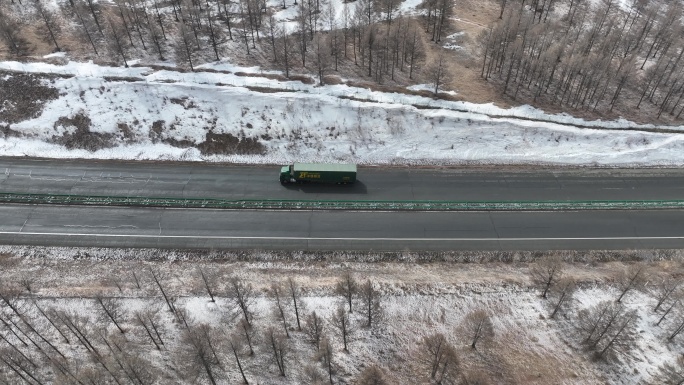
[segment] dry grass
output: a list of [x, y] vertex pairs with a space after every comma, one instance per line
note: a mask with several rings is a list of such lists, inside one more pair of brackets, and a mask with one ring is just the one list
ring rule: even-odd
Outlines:
[[[39, 115], [44, 105], [48, 102], [58, 98], [59, 94], [58, 90], [45, 84], [51, 79], [40, 75], [0, 71], [0, 120], [10, 123], [14, 123], [33, 118]], [[4, 75], [8, 75], [6, 79]]]
[[[395, 253], [374, 254], [332, 252], [328, 253], [242, 251], [238, 252], [206, 251], [172, 251], [124, 249], [117, 250], [78, 248], [15, 248], [20, 251], [0, 253], [0, 280], [18, 276], [27, 269], [37, 269], [43, 273], [36, 275], [37, 285], [47, 290], [67, 294], [71, 286], [61, 280], [80, 280], [79, 286], [85, 287], [99, 281], [99, 276], [118, 277], [127, 280], [130, 271], [145, 266], [153, 266], [172, 274], [191, 274], [194, 268], [201, 265], [215, 271], [252, 276], [256, 285], [268, 287], [272, 277], [290, 275], [303, 282], [314, 292], [331, 290], [341, 271], [349, 269], [352, 273], [377, 280], [390, 292], [404, 288], [439, 285], [507, 285], [529, 286], [528, 263], [546, 253], [521, 253], [517, 259], [504, 262], [479, 256], [493, 253], [463, 252], [463, 258], [452, 258], [446, 261], [438, 258], [432, 261], [412, 253], [402, 256]], [[635, 255], [634, 251], [592, 252], [565, 253], [567, 262], [566, 275], [582, 283], [589, 284], [612, 281], [626, 265]], [[649, 264], [649, 272], [653, 274], [669, 273], [684, 268], [684, 252], [677, 250], [664, 253]], [[107, 259], [114, 254], [119, 259]]]

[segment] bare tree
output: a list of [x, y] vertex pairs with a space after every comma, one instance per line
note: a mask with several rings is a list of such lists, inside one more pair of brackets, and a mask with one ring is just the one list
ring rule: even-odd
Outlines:
[[530, 267], [530, 274], [532, 282], [540, 289], [542, 298], [547, 298], [547, 295], [552, 286], [556, 284], [563, 277], [563, 261], [561, 256], [557, 254], [548, 255], [541, 258], [534, 262]]
[[155, 283], [163, 297], [168, 308], [174, 314], [176, 310], [171, 301], [171, 300], [163, 286], [162, 283], [164, 276], [163, 274], [150, 268], [150, 272]]
[[253, 307], [254, 293], [253, 288], [250, 284], [246, 283], [241, 279], [237, 277], [231, 277], [229, 280], [229, 287], [228, 289], [229, 295], [232, 299], [236, 307], [242, 312], [243, 318], [247, 326], [251, 328], [253, 316], [254, 316], [252, 308]]
[[334, 361], [334, 351], [330, 342], [327, 337], [322, 337], [319, 344], [318, 349], [318, 353], [317, 358], [323, 365], [325, 369], [328, 374], [329, 381], [331, 385], [333, 384], [333, 374], [335, 374], [336, 368]]
[[111, 38], [108, 42], [108, 46], [109, 50], [115, 54], [114, 56], [119, 56], [123, 59], [124, 67], [128, 68], [128, 60], [127, 58], [129, 46], [125, 39], [125, 29], [117, 22], [110, 18], [107, 19]]
[[123, 354], [120, 359], [122, 369], [131, 383], [139, 385], [153, 385], [161, 375], [155, 369], [154, 365], [145, 358], [136, 352], [128, 354]]
[[34, 285], [37, 279], [35, 275], [33, 274], [27, 274], [25, 273], [20, 276], [19, 280], [19, 284], [28, 294], [32, 294], [34, 287]]
[[132, 275], [137, 289], [140, 290], [142, 289], [141, 283], [139, 278], [136, 274], [134, 269], [132, 269], [131, 272]]
[[497, 1], [501, 4], [500, 11], [499, 19], [502, 19], [503, 17], [505, 7], [506, 9], [507, 0], [499, 0]]
[[96, 302], [100, 305], [106, 318], [110, 320], [122, 334], [126, 332], [121, 326], [121, 324], [124, 320], [125, 312], [123, 308], [119, 302], [114, 298], [105, 298], [98, 294], [95, 298]]
[[425, 56], [425, 52], [422, 41], [418, 35], [418, 27], [413, 26], [410, 31], [409, 35], [406, 42], [406, 47], [404, 51], [405, 58], [403, 59], [408, 63], [409, 69], [409, 79], [413, 79], [413, 74], [414, 72], [424, 60]]
[[274, 328], [271, 327], [266, 330], [266, 340], [270, 347], [272, 351], [273, 355], [273, 362], [275, 362], [278, 368], [280, 375], [284, 377], [286, 376], [286, 359], [289, 354], [289, 346], [287, 338], [285, 335], [275, 332]]
[[0, 363], [4, 364], [6, 368], [13, 372], [25, 382], [29, 384], [37, 383], [38, 384], [44, 384], [45, 380], [38, 378], [31, 361], [28, 361], [25, 356], [16, 353], [16, 352], [6, 349], [0, 349]]
[[675, 299], [665, 311], [656, 324], [658, 327], [667, 316], [679, 303], [679, 299]]
[[[129, 7], [124, 3], [124, 0], [114, 0], [118, 12], [119, 20], [123, 27], [121, 28], [128, 38], [131, 47], [135, 47], [132, 36], [129, 29], [129, 26], [126, 20], [128, 16], [128, 20], [131, 20]], [[111, 20], [108, 16], [107, 21], [111, 26]]]
[[[243, 24], [243, 28], [238, 29], [236, 33], [237, 33], [237, 38], [244, 43], [244, 45], [247, 55], [250, 55], [250, 31]], [[242, 9], [242, 5], [241, 8], [241, 17], [243, 20], [247, 17], [243, 14]]]
[[622, 309], [621, 304], [613, 304], [608, 301], [604, 301], [589, 308], [580, 311], [578, 319], [578, 328], [583, 338], [582, 342], [591, 346], [597, 344], [598, 342], [614, 323]]
[[177, 61], [181, 64], [189, 67], [191, 71], [194, 71], [194, 62], [197, 50], [193, 42], [193, 33], [191, 29], [187, 27], [185, 23], [181, 23], [178, 30], [175, 42], [175, 52]]
[[337, 333], [342, 339], [345, 352], [348, 352], [348, 346], [351, 341], [354, 334], [355, 334], [356, 330], [350, 317], [348, 312], [346, 312], [343, 306], [339, 306], [333, 314], [332, 318], [331, 323], [334, 326]]
[[467, 315], [464, 321], [464, 326], [466, 331], [470, 336], [471, 342], [470, 346], [474, 349], [476, 348], [476, 344], [482, 340], [492, 339], [494, 336], [494, 328], [489, 313], [485, 310], [479, 309], [471, 312]]
[[166, 47], [162, 41], [163, 37], [163, 31], [157, 24], [150, 20], [147, 12], [143, 12], [147, 20], [146, 24], [149, 32], [148, 35], [152, 41], [153, 45], [152, 46], [153, 51], [157, 54], [159, 60], [165, 60]]
[[183, 335], [184, 349], [181, 353], [178, 361], [185, 370], [189, 378], [205, 377], [212, 385], [216, 385], [221, 368], [220, 363], [209, 338], [207, 332], [198, 328], [196, 329], [187, 329]]
[[22, 37], [20, 26], [17, 20], [11, 17], [0, 9], [0, 41], [4, 42], [11, 54], [19, 56], [25, 54], [28, 49], [28, 41]]
[[162, 13], [160, 12], [158, 0], [153, 0], [153, 5], [154, 5], [157, 22], [161, 30], [164, 40], [166, 40], [167, 39], [162, 17]]
[[4, 355], [13, 354], [21, 357], [22, 359], [31, 364], [32, 367], [37, 368], [39, 363], [37, 361], [23, 353], [22, 350], [17, 347], [16, 344], [11, 341], [0, 332], [0, 340], [4, 341], [8, 346], [10, 348], [5, 348], [0, 351]]
[[56, 36], [59, 31], [59, 27], [53, 14], [48, 10], [44, 6], [41, 0], [34, 0], [35, 8], [39, 16], [42, 20], [51, 40], [55, 46], [56, 51], [61, 51], [61, 47], [60, 47]]
[[264, 26], [263, 24], [265, 34], [270, 44], [273, 57], [273, 62], [279, 62], [278, 50], [276, 47], [276, 41], [283, 33], [278, 21], [275, 17], [275, 13], [271, 10], [269, 10], [266, 15]]
[[221, 29], [216, 25], [209, 7], [208, 6], [206, 10], [206, 14], [209, 36], [209, 40], [215, 55], [217, 61], [221, 60], [220, 59], [219, 50], [219, 46], [226, 42]]
[[38, 305], [34, 298], [33, 303], [37, 310], [59, 334], [63, 338], [65, 343], [70, 343], [68, 338], [58, 325], [53, 311], [49, 310], [46, 311]]
[[[94, 53], [98, 55], [97, 47], [96, 47], [94, 39], [95, 38], [90, 32], [89, 27], [91, 27], [89, 20], [87, 20], [82, 16], [86, 13], [81, 2], [77, 3], [68, 10], [72, 12], [76, 17], [83, 33], [93, 49]], [[102, 33], [101, 29], [100, 31], [101, 35]]]
[[326, 381], [326, 377], [319, 367], [313, 364], [308, 364], [303, 367], [302, 373], [305, 383], [313, 385], [323, 385]]
[[656, 305], [652, 311], [657, 312], [664, 303], [673, 297], [677, 297], [677, 292], [680, 287], [681, 283], [681, 278], [672, 275], [668, 275], [657, 282], [652, 292], [657, 301]]
[[176, 321], [188, 331], [191, 329], [190, 323], [192, 322], [191, 316], [187, 308], [178, 307], [177, 304], [178, 297], [171, 298], [171, 304], [174, 309], [174, 314]]
[[586, 346], [595, 351], [597, 357], [601, 358], [605, 357], [607, 353], [616, 353], [629, 351], [632, 347], [635, 334], [635, 322], [637, 318], [636, 312], [625, 310], [621, 304], [608, 301], [603, 301], [594, 306], [579, 312], [578, 322], [580, 333], [583, 337], [582, 341]]
[[597, 350], [597, 354], [599, 358], [603, 358], [607, 352], [611, 351], [618, 352], [621, 348], [630, 349], [632, 345], [634, 330], [635, 329], [634, 325], [637, 318], [637, 314], [635, 310], [630, 312], [626, 312], [620, 323], [616, 325], [616, 327], [612, 334], [608, 336], [604, 342], [603, 340], [603, 347]]
[[323, 319], [314, 311], [309, 315], [306, 318], [304, 322], [304, 332], [308, 341], [318, 348], [320, 346], [320, 342], [323, 337], [325, 328]]
[[308, 1], [302, 0], [297, 8], [296, 20], [297, 22], [297, 30], [295, 34], [298, 40], [297, 48], [300, 54], [302, 63], [302, 67], [306, 67], [306, 56], [308, 49], [309, 33], [312, 29], [309, 23], [310, 19], [309, 18], [310, 11]]
[[100, 11], [100, 4], [96, 3], [92, 0], [86, 0], [86, 2], [93, 18], [97, 26], [99, 32], [101, 36], [105, 36], [102, 29], [97, 15]]
[[255, 336], [256, 337], [254, 328], [252, 328], [250, 324], [243, 318], [239, 322], [237, 328], [236, 335], [240, 335], [243, 340], [249, 348], [249, 355], [252, 356], [254, 355], [254, 348], [253, 350]]
[[244, 384], [248, 385], [249, 383], [246, 377], [240, 360], [240, 356], [243, 349], [243, 337], [239, 334], [235, 334], [231, 336], [228, 342], [230, 348], [234, 356]]
[[460, 371], [460, 366], [457, 354], [455, 348], [448, 342], [442, 333], [437, 333], [424, 337], [421, 342], [419, 360], [428, 371], [430, 380], [437, 384], [456, 384], [458, 380]]
[[331, 60], [331, 53], [329, 43], [327, 42], [328, 38], [321, 34], [316, 34], [314, 38], [313, 44], [315, 63], [317, 69], [319, 80], [319, 84], [324, 86], [324, 73], [329, 69]]
[[390, 383], [387, 379], [383, 369], [376, 365], [372, 365], [365, 368], [359, 375], [356, 381], [356, 385], [390, 385]]
[[163, 334], [162, 326], [158, 318], [158, 311], [155, 307], [149, 308], [135, 313], [135, 320], [145, 331], [147, 335], [155, 346], [157, 350], [161, 350], [161, 347], [164, 346], [164, 342], [162, 338], [162, 332]]
[[557, 284], [550, 288], [549, 293], [552, 309], [549, 318], [553, 319], [561, 311], [571, 302], [576, 289], [576, 283], [571, 278], [564, 278], [559, 280]]
[[274, 306], [273, 311], [277, 319], [282, 323], [283, 329], [287, 338], [290, 338], [287, 321], [285, 314], [285, 307], [284, 300], [282, 297], [282, 286], [280, 282], [274, 282], [271, 286], [271, 295], [274, 300]]
[[291, 300], [292, 300], [293, 308], [295, 315], [298, 330], [300, 331], [302, 330], [300, 322], [300, 309], [302, 306], [301, 293], [301, 289], [293, 279], [289, 276], [287, 283]]
[[204, 323], [200, 323], [202, 324], [197, 325], [194, 331], [200, 335], [206, 342], [206, 343], [219, 366], [222, 367], [221, 360], [218, 354], [219, 348], [219, 344], [223, 342], [223, 339], [219, 337], [224, 337], [224, 334], [219, 332], [209, 325]]
[[209, 275], [206, 273], [204, 271], [201, 267], [198, 268], [205, 289], [210, 298], [211, 302], [215, 302], [214, 293], [213, 286], [214, 288], [216, 278], [215, 275]]
[[619, 303], [628, 292], [635, 289], [639, 289], [643, 287], [647, 280], [647, 274], [646, 265], [643, 263], [638, 263], [631, 265], [625, 270], [621, 274], [618, 279], [618, 287], [620, 291], [620, 294], [616, 301]]
[[371, 327], [381, 319], [382, 315], [382, 310], [380, 304], [380, 296], [369, 278], [365, 283], [361, 285], [359, 292], [365, 315], [367, 327]]
[[98, 350], [94, 344], [92, 333], [92, 327], [85, 318], [72, 313], [61, 311], [55, 312], [55, 314], [65, 326], [76, 338], [84, 348], [98, 356], [100, 355]]
[[36, 329], [33, 325], [34, 320], [26, 316], [20, 308], [23, 308], [23, 302], [19, 303], [18, 299], [19, 291], [9, 288], [3, 288], [0, 292], [0, 299], [4, 305], [12, 311], [14, 315], [28, 331], [27, 332], [23, 330], [10, 314], [6, 316], [6, 320], [0, 319], [3, 325], [11, 330], [14, 335], [18, 337], [17, 333], [7, 324], [10, 324], [33, 344], [41, 353], [46, 354], [42, 347], [32, 338], [29, 336], [28, 332], [29, 332], [38, 337], [42, 342], [48, 346], [62, 358], [66, 358], [64, 354], [40, 331]]
[[431, 84], [434, 86], [434, 94], [436, 95], [440, 89], [445, 83], [449, 81], [449, 77], [447, 71], [447, 64], [445, 54], [441, 49], [437, 57], [426, 69], [426, 75]]
[[655, 379], [647, 384], [651, 385], [684, 385], [684, 357], [679, 356], [674, 363], [666, 363], [661, 366], [655, 376], [652, 377]]
[[[102, 363], [102, 365], [105, 369], [110, 374], [117, 384], [121, 383], [116, 376], [122, 373], [132, 384], [143, 385], [152, 385], [158, 377], [158, 372], [157, 374], [150, 362], [138, 354], [134, 346], [124, 337], [119, 334], [109, 338], [105, 333], [99, 333], [102, 341], [108, 349], [108, 353]], [[87, 379], [92, 383], [106, 383], [103, 379], [94, 381]], [[117, 367], [121, 370], [108, 370], [107, 366]]]
[[343, 296], [348, 305], [348, 311], [352, 314], [352, 303], [354, 298], [357, 294], [358, 290], [358, 284], [352, 275], [350, 271], [346, 271], [336, 285], [335, 292], [339, 295]]
[[684, 330], [684, 318], [669, 335], [667, 339], [670, 341], [672, 340], [679, 334]]

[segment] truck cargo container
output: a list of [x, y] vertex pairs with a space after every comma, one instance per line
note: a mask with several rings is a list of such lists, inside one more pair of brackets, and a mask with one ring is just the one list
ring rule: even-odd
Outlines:
[[356, 182], [357, 166], [354, 164], [325, 164], [303, 163], [295, 163], [288, 166], [282, 166], [280, 174], [280, 181], [282, 184], [293, 183], [311, 183], [334, 184], [350, 184]]

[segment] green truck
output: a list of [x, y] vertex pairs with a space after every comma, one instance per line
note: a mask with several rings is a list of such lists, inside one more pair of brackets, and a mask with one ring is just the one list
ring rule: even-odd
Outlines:
[[311, 183], [334, 184], [351, 184], [356, 181], [357, 167], [355, 164], [325, 164], [303, 163], [295, 163], [288, 166], [282, 166], [280, 174], [280, 181], [282, 184], [293, 183]]

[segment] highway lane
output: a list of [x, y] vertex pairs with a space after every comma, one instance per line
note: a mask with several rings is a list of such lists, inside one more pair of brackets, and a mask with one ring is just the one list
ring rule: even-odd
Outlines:
[[73, 207], [17, 205], [0, 205], [0, 243], [51, 246], [195, 248], [310, 250], [385, 250], [389, 251], [416, 250], [512, 250], [684, 248], [684, 211], [663, 210], [651, 211], [515, 212], [412, 212], [247, 211], [159, 209], [108, 207]]
[[474, 167], [427, 169], [405, 167], [397, 168], [377, 168], [361, 167], [358, 174], [359, 182], [352, 186], [282, 186], [277, 182], [279, 166], [242, 166], [209, 164], [48, 160], [32, 160], [0, 158], [0, 192], [56, 193], [64, 194], [173, 197], [194, 197], [250, 199], [369, 200], [428, 200], [495, 201], [584, 200], [653, 200], [684, 199], [684, 170], [678, 169], [533, 169]]

